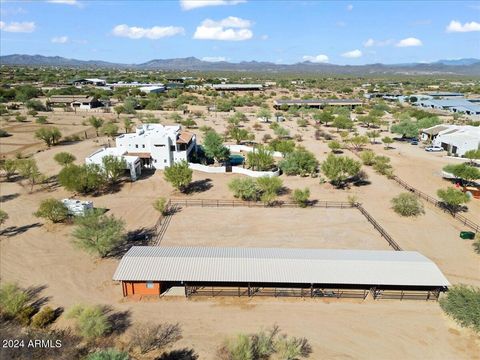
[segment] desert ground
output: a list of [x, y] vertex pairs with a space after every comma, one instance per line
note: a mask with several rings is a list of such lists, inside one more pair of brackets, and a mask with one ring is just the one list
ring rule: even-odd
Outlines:
[[[308, 338], [313, 347], [312, 359], [368, 359], [372, 358], [397, 359], [480, 359], [480, 339], [469, 330], [461, 328], [445, 315], [437, 302], [384, 300], [256, 299], [207, 298], [188, 300], [181, 298], [164, 298], [154, 301], [136, 301], [122, 298], [120, 286], [111, 280], [119, 258], [97, 259], [74, 247], [70, 239], [71, 225], [50, 225], [33, 216], [41, 200], [50, 197], [60, 199], [74, 195], [59, 187], [44, 189], [38, 187], [30, 194], [29, 187], [17, 182], [1, 182], [2, 208], [9, 214], [0, 243], [0, 275], [2, 281], [15, 281], [22, 286], [44, 286], [42, 293], [52, 306], [68, 308], [77, 303], [112, 304], [117, 311], [129, 311], [132, 322], [180, 322], [184, 337], [177, 345], [196, 349], [201, 359], [214, 359], [216, 348], [225, 336], [254, 331], [277, 324], [288, 334]], [[175, 215], [160, 245], [317, 247], [328, 248], [388, 249], [386, 242], [355, 209], [209, 209], [185, 207]], [[353, 194], [404, 250], [416, 250], [434, 261], [452, 284], [462, 283], [480, 286], [480, 257], [474, 253], [470, 243], [459, 238], [459, 232], [467, 229], [447, 214], [425, 203], [425, 214], [416, 218], [401, 218], [391, 210], [390, 199], [405, 190], [395, 182], [377, 174], [370, 167], [363, 167], [369, 176], [370, 185], [338, 190], [328, 183], [320, 184], [318, 178], [281, 176], [288, 189], [310, 187], [311, 199], [345, 201]], [[186, 195], [177, 192], [164, 180], [161, 170], [133, 182], [125, 182], [119, 192], [92, 197], [95, 206], [109, 209], [109, 213], [124, 219], [128, 231], [149, 231], [159, 217], [150, 204], [160, 196], [174, 198], [233, 199], [227, 185], [233, 177], [241, 175], [194, 173], [193, 181], [207, 181], [212, 186]], [[449, 185], [440, 175], [442, 166], [453, 161], [440, 154], [428, 154], [419, 147], [396, 142], [393, 149], [385, 150], [379, 144], [367, 146], [391, 157], [397, 175], [418, 189], [435, 196], [436, 189]], [[34, 154], [41, 171], [48, 175], [55, 175], [61, 168], [52, 158], [55, 153], [65, 150], [76, 155], [79, 165], [86, 156], [107, 142], [105, 136], [48, 148], [38, 146], [43, 150]], [[299, 129], [295, 121], [287, 121], [281, 125], [291, 130], [291, 135], [302, 134], [302, 145], [315, 153], [319, 161], [324, 160], [330, 151], [325, 141], [315, 140], [313, 126]], [[199, 126], [207, 125], [223, 132], [227, 114], [196, 120]], [[472, 200], [466, 216], [478, 222], [480, 218], [480, 200]], [[265, 133], [273, 134], [266, 123], [256, 134], [256, 140], [260, 142]], [[82, 123], [78, 114], [67, 121]], [[168, 124], [161, 112], [155, 112], [164, 124]], [[322, 126], [335, 137], [336, 129]], [[249, 113], [250, 122], [246, 126], [251, 127], [255, 117]], [[68, 324], [62, 317], [57, 326]], [[345, 155], [355, 157], [350, 151], [344, 150]], [[201, 131], [196, 131], [201, 143]], [[7, 139], [14, 143], [15, 135]]]

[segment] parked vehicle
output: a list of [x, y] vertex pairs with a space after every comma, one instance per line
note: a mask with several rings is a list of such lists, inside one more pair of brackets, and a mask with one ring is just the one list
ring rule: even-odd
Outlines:
[[440, 152], [444, 150], [442, 147], [438, 146], [429, 146], [425, 148], [425, 151], [430, 152]]
[[414, 140], [409, 143], [412, 145], [418, 145], [418, 141], [416, 140]]

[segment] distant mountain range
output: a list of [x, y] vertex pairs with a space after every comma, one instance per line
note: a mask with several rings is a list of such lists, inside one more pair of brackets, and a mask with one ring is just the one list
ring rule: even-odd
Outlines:
[[469, 59], [441, 60], [429, 63], [385, 64], [349, 65], [339, 65], [324, 63], [313, 63], [308, 61], [292, 64], [279, 64], [268, 62], [246, 61], [234, 63], [224, 61], [218, 62], [207, 62], [194, 57], [167, 59], [155, 59], [141, 64], [124, 64], [93, 60], [86, 61], [55, 56], [29, 55], [14, 54], [10, 55], [0, 56], [0, 64], [5, 65], [32, 66], [67, 67], [90, 68], [126, 68], [144, 70], [189, 71], [227, 71], [277, 73], [312, 73], [358, 75], [386, 74], [413, 75], [431, 75], [435, 74], [480, 76], [480, 59], [468, 58]]

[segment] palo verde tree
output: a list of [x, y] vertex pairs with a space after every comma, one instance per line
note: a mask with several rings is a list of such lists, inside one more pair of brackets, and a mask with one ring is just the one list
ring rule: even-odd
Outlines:
[[114, 156], [109, 155], [102, 158], [102, 166], [103, 174], [107, 181], [113, 184], [117, 183], [122, 175], [124, 174], [127, 167], [126, 161], [123, 157], [121, 158]]
[[472, 181], [480, 179], [480, 170], [477, 168], [466, 163], [460, 164], [454, 164], [446, 165], [443, 169], [445, 172], [453, 174], [457, 179], [462, 179], [468, 181]]
[[338, 187], [343, 187], [347, 179], [354, 176], [358, 174], [361, 168], [361, 163], [355, 160], [345, 156], [337, 156], [330, 153], [327, 158], [321, 165], [321, 169], [323, 173], [330, 180], [332, 184]]
[[441, 308], [459, 324], [463, 327], [467, 327], [473, 329], [476, 333], [480, 332], [480, 289], [464, 285], [453, 285], [446, 294], [440, 301]]
[[37, 184], [41, 183], [45, 180], [45, 176], [39, 171], [36, 161], [32, 157], [27, 159], [23, 159], [17, 160], [18, 170], [20, 176], [27, 180], [30, 185], [30, 191], [33, 191], [33, 187]]
[[261, 194], [261, 201], [269, 205], [273, 203], [283, 187], [283, 181], [279, 177], [273, 176], [271, 177], [267, 176], [264, 176], [257, 178], [256, 183], [259, 190]]
[[57, 223], [64, 222], [68, 217], [68, 210], [64, 204], [60, 201], [53, 198], [49, 198], [42, 201], [38, 209], [34, 214], [37, 217], [44, 218], [51, 221], [53, 223]]
[[72, 163], [76, 160], [76, 158], [73, 154], [66, 152], [61, 152], [56, 154], [55, 153], [54, 159], [57, 163], [63, 167], [68, 165]]
[[189, 167], [187, 161], [183, 161], [172, 164], [170, 167], [165, 168], [164, 173], [164, 177], [166, 181], [170, 183], [176, 189], [182, 191], [180, 192], [185, 192], [192, 180], [192, 176], [193, 172]]
[[100, 118], [93, 116], [91, 116], [88, 120], [91, 126], [95, 128], [97, 138], [99, 135], [99, 129], [103, 126], [104, 122], [104, 120]]
[[217, 162], [222, 162], [228, 160], [230, 154], [230, 150], [225, 146], [224, 146], [222, 137], [214, 131], [207, 131], [203, 143], [203, 149], [207, 157], [213, 159]]
[[123, 243], [126, 237], [125, 232], [125, 224], [123, 220], [115, 218], [113, 215], [109, 216], [105, 215], [101, 210], [93, 209], [88, 211], [82, 216], [76, 217], [75, 222], [76, 226], [72, 234], [74, 240], [74, 244], [90, 253], [97, 255], [103, 258], [109, 255], [112, 251]]
[[101, 306], [90, 306], [76, 305], [67, 312], [67, 318], [75, 319], [76, 323], [76, 329], [82, 337], [89, 340], [103, 336], [107, 334], [111, 328], [108, 318]]
[[309, 202], [310, 192], [309, 188], [304, 188], [306, 189], [295, 189], [292, 194], [292, 198], [293, 202], [297, 204], [299, 207], [303, 208], [307, 207]]
[[0, 210], [0, 226], [4, 224], [8, 218], [9, 218], [8, 213], [1, 209]]
[[298, 175], [305, 176], [310, 174], [314, 174], [317, 170], [318, 166], [318, 162], [314, 154], [307, 150], [301, 147], [294, 151], [287, 154], [284, 159], [279, 162], [279, 167], [285, 174], [290, 175]]
[[402, 193], [392, 199], [391, 202], [393, 210], [398, 214], [405, 217], [412, 217], [420, 215], [424, 213], [424, 209], [423, 205], [418, 198], [418, 197], [411, 193]]
[[46, 128], [41, 128], [36, 131], [35, 133], [35, 137], [40, 140], [43, 140], [48, 147], [53, 146], [51, 145], [56, 145], [62, 136], [62, 135], [59, 129], [55, 127], [44, 127]]
[[18, 160], [12, 159], [5, 159], [4, 161], [0, 162], [0, 168], [4, 173], [7, 180], [8, 181], [10, 181], [12, 177], [16, 172], [18, 168]]
[[58, 175], [58, 180], [59, 184], [69, 191], [85, 194], [99, 191], [105, 184], [106, 179], [100, 166], [96, 164], [86, 164], [80, 165], [70, 164], [63, 168]]
[[440, 189], [436, 192], [438, 196], [446, 207], [451, 213], [457, 213], [460, 209], [460, 205], [468, 203], [470, 201], [470, 197], [465, 193], [458, 189], [450, 187], [446, 189]]

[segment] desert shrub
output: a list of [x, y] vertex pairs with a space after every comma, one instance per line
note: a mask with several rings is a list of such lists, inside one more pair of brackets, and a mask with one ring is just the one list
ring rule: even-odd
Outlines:
[[114, 184], [118, 182], [123, 174], [127, 168], [126, 160], [122, 157], [118, 157], [109, 155], [102, 158], [102, 168], [104, 179], [110, 183], [110, 184]]
[[19, 162], [14, 159], [7, 159], [0, 163], [0, 169], [4, 172], [7, 179], [8, 180], [12, 179], [11, 178], [16, 172], [18, 168], [18, 163]]
[[47, 116], [38, 116], [35, 120], [36, 123], [39, 124], [46, 124], [48, 122], [47, 118], [48, 120]]
[[0, 309], [1, 313], [9, 318], [13, 318], [19, 315], [27, 306], [28, 301], [30, 300], [28, 294], [23, 290], [19, 288], [16, 284], [10, 283], [6, 283], [1, 285], [0, 286]]
[[37, 328], [45, 328], [49, 325], [55, 320], [56, 316], [55, 312], [51, 307], [47, 306], [43, 307], [38, 313], [33, 316], [32, 319], [31, 325]]
[[330, 141], [328, 144], [328, 146], [333, 153], [338, 152], [342, 147], [341, 143], [337, 141]]
[[41, 183], [45, 180], [45, 176], [39, 171], [35, 158], [29, 158], [27, 159], [19, 159], [16, 161], [18, 172], [23, 178], [27, 180], [31, 187], [29, 188], [32, 192], [34, 185]]
[[1, 129], [0, 129], [0, 138], [7, 137], [11, 135], [5, 130]]
[[9, 218], [8, 213], [1, 209], [0, 210], [0, 225], [3, 225], [8, 218]]
[[233, 192], [234, 197], [239, 198], [243, 200], [250, 201], [255, 201], [259, 199], [260, 193], [255, 180], [249, 177], [250, 178], [235, 178], [231, 181], [230, 181], [228, 185], [229, 189]]
[[36, 131], [35, 133], [35, 137], [40, 140], [43, 140], [48, 147], [53, 146], [51, 145], [56, 145], [60, 139], [62, 135], [59, 129], [55, 127], [44, 127], [46, 128], [41, 128]]
[[266, 331], [263, 330], [257, 333], [251, 334], [239, 334], [232, 338], [226, 339], [217, 351], [217, 358], [224, 360], [266, 360], [271, 359], [294, 360], [309, 357], [312, 351], [307, 339], [303, 338], [288, 337], [286, 334], [280, 334], [279, 327], [275, 326]]
[[283, 181], [278, 177], [273, 176], [273, 177], [264, 176], [256, 179], [256, 185], [261, 193], [261, 199], [264, 203], [269, 204], [273, 202], [276, 198], [283, 186]]
[[374, 158], [374, 162], [373, 167], [376, 172], [382, 175], [384, 175], [388, 177], [392, 177], [393, 175], [393, 169], [391, 164], [390, 163], [390, 158], [386, 156], [377, 156]]
[[160, 350], [174, 343], [182, 338], [182, 332], [179, 324], [141, 324], [132, 329], [130, 336], [130, 341], [129, 341], [131, 348], [139, 348], [141, 355], [156, 349]]
[[303, 148], [300, 148], [287, 154], [284, 159], [279, 162], [279, 166], [284, 173], [288, 175], [299, 175], [303, 176], [317, 172], [318, 162], [314, 154]]
[[54, 158], [55, 161], [62, 166], [64, 166], [68, 165], [72, 163], [76, 160], [76, 158], [73, 154], [66, 152], [60, 152], [55, 155]]
[[166, 181], [170, 183], [173, 187], [182, 192], [186, 191], [187, 187], [191, 183], [193, 171], [189, 167], [186, 161], [175, 163], [169, 167], [164, 170], [164, 177]]
[[42, 200], [38, 210], [33, 214], [37, 217], [44, 218], [49, 220], [53, 223], [57, 223], [64, 222], [68, 217], [68, 210], [64, 204], [60, 201], [52, 198], [48, 199]]
[[424, 213], [424, 209], [423, 205], [418, 198], [418, 197], [411, 193], [403, 193], [395, 197], [391, 201], [393, 210], [399, 215], [408, 217], [411, 216], [417, 216]]
[[17, 314], [15, 318], [18, 322], [20, 324], [25, 327], [30, 325], [32, 317], [35, 314], [36, 310], [33, 306], [29, 305], [23, 307], [21, 311]]
[[155, 210], [156, 210], [161, 214], [164, 216], [167, 215], [168, 211], [168, 202], [166, 198], [162, 197], [160, 197], [152, 204]]
[[309, 196], [310, 198], [310, 192], [309, 188], [304, 188], [306, 189], [296, 189], [294, 190], [292, 195], [292, 199], [294, 203], [298, 204], [298, 206], [304, 208], [308, 206]]
[[247, 153], [247, 163], [248, 167], [254, 170], [259, 171], [267, 171], [272, 169], [275, 165], [275, 161], [271, 151], [265, 147], [259, 146], [253, 151]]
[[475, 331], [480, 333], [480, 289], [463, 285], [453, 285], [449, 290], [444, 297], [440, 299], [440, 305], [444, 311], [462, 326], [471, 328]]
[[100, 211], [96, 209], [86, 211], [85, 215], [76, 217], [75, 222], [76, 226], [72, 234], [74, 238], [74, 244], [88, 252], [104, 257], [110, 254], [111, 252], [125, 241], [125, 224], [123, 220], [115, 218], [113, 215], [109, 216], [105, 215]]
[[86, 360], [129, 360], [130, 358], [128, 354], [129, 353], [119, 351], [119, 350], [113, 348], [109, 348], [109, 349], [102, 350], [96, 351], [97, 352], [91, 354], [86, 357]]
[[109, 321], [103, 310], [100, 306], [91, 306], [75, 305], [67, 314], [67, 318], [76, 319], [76, 329], [81, 336], [87, 339], [92, 339], [106, 335], [111, 328]]
[[361, 152], [360, 152], [359, 156], [362, 161], [363, 164], [368, 166], [372, 166], [375, 162], [375, 156], [376, 156], [374, 152], [370, 150], [365, 150]]

